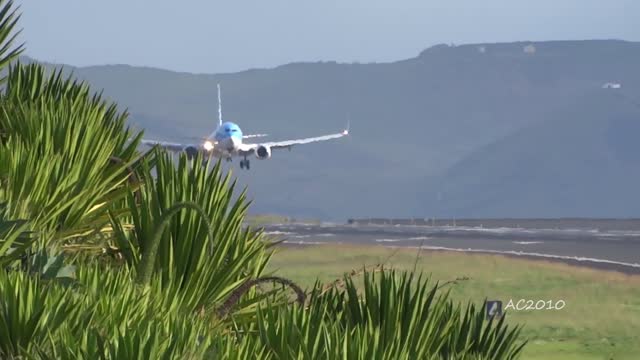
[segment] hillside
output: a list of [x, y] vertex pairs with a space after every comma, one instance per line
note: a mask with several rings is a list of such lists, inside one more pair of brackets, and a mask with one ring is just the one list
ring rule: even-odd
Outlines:
[[[353, 135], [344, 141], [295, 148], [292, 152], [274, 153], [272, 160], [261, 162], [254, 160], [249, 174], [234, 168], [242, 184], [249, 185], [255, 212], [279, 213], [294, 216], [333, 219], [369, 216], [518, 216], [559, 214], [577, 216], [639, 216], [638, 207], [622, 205], [619, 196], [608, 198], [603, 188], [614, 187], [620, 194], [634, 192], [631, 184], [640, 182], [640, 174], [629, 167], [640, 155], [630, 134], [639, 115], [638, 108], [614, 99], [614, 93], [629, 99], [640, 99], [640, 43], [597, 40], [530, 43], [484, 44], [431, 47], [412, 59], [381, 64], [297, 63], [270, 69], [255, 69], [237, 73], [216, 75], [177, 73], [158, 69], [113, 65], [69, 69], [130, 110], [132, 125], [145, 130], [148, 138], [179, 140], [210, 132], [216, 123], [216, 82], [223, 85], [224, 118], [239, 123], [245, 133], [270, 133], [273, 140], [339, 131], [350, 117]], [[607, 82], [622, 82], [622, 89], [600, 89]]]
[[640, 215], [640, 193], [637, 188], [640, 177], [640, 143], [637, 139], [640, 132], [639, 108], [617, 93], [609, 90], [599, 89], [591, 92], [562, 109], [551, 114], [542, 122], [529, 126], [506, 138], [484, 147], [453, 166], [435, 181], [431, 179], [433, 185], [426, 198], [436, 199], [440, 213], [456, 216], [474, 217], [478, 216], [501, 217], [508, 208], [510, 216], [517, 217], [626, 217]]

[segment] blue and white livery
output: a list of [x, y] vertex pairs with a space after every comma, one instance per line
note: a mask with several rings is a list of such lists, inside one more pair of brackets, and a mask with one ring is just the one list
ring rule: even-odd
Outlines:
[[202, 143], [196, 144], [185, 144], [148, 140], [142, 140], [142, 144], [152, 146], [158, 145], [170, 151], [177, 152], [185, 152], [190, 159], [198, 153], [203, 153], [208, 156], [213, 156], [226, 159], [230, 162], [233, 157], [241, 157], [240, 167], [248, 170], [250, 166], [249, 156], [254, 155], [261, 160], [270, 158], [273, 149], [282, 149], [286, 148], [290, 150], [292, 146], [341, 138], [349, 134], [349, 125], [343, 132], [338, 133], [308, 138], [274, 142], [254, 143], [244, 143], [244, 139], [268, 136], [265, 134], [243, 135], [241, 128], [235, 122], [222, 122], [222, 112], [220, 87], [218, 84], [218, 107], [219, 123], [217, 129], [204, 139]]

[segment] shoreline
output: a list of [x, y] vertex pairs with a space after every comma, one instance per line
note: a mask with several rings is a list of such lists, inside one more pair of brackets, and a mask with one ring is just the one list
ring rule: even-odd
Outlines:
[[[562, 257], [544, 254], [536, 255], [525, 253], [520, 254], [513, 252], [501, 252], [479, 249], [467, 249], [435, 248], [422, 246], [420, 253], [426, 252], [437, 253], [437, 252], [460, 253], [467, 255], [484, 255], [505, 257], [513, 259], [518, 259], [541, 263], [565, 264], [577, 268], [583, 268], [600, 271], [614, 272], [634, 276], [640, 276], [640, 264], [631, 264], [627, 265], [606, 260], [600, 259]], [[415, 251], [420, 247], [394, 246], [374, 244], [352, 243], [337, 243], [333, 242], [319, 243], [290, 243], [284, 242], [277, 245], [292, 248], [301, 248], [315, 246], [348, 247], [352, 248], [369, 247], [381, 247], [391, 249], [403, 249]]]

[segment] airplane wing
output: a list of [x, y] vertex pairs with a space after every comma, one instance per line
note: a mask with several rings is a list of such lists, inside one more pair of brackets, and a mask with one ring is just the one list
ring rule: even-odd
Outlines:
[[343, 132], [315, 137], [291, 140], [280, 141], [274, 142], [267, 142], [259, 144], [242, 144], [240, 148], [240, 154], [245, 155], [250, 154], [256, 151], [259, 147], [263, 147], [267, 148], [272, 149], [290, 148], [295, 145], [307, 144], [309, 143], [326, 141], [343, 137], [349, 134], [349, 130], [344, 130]]
[[254, 138], [262, 137], [266, 137], [270, 135], [267, 134], [252, 134], [248, 135], [243, 135], [243, 139]]
[[155, 146], [157, 145], [170, 151], [179, 152], [184, 151], [188, 147], [200, 148], [202, 145], [188, 144], [184, 144], [152, 140], [144, 140], [144, 139], [140, 141], [142, 145], [151, 146]]

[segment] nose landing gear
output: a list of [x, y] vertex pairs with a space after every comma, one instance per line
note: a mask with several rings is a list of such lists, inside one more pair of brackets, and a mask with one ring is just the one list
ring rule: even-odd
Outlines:
[[246, 158], [240, 161], [240, 167], [241, 169], [245, 169], [249, 170], [250, 168], [250, 161]]

